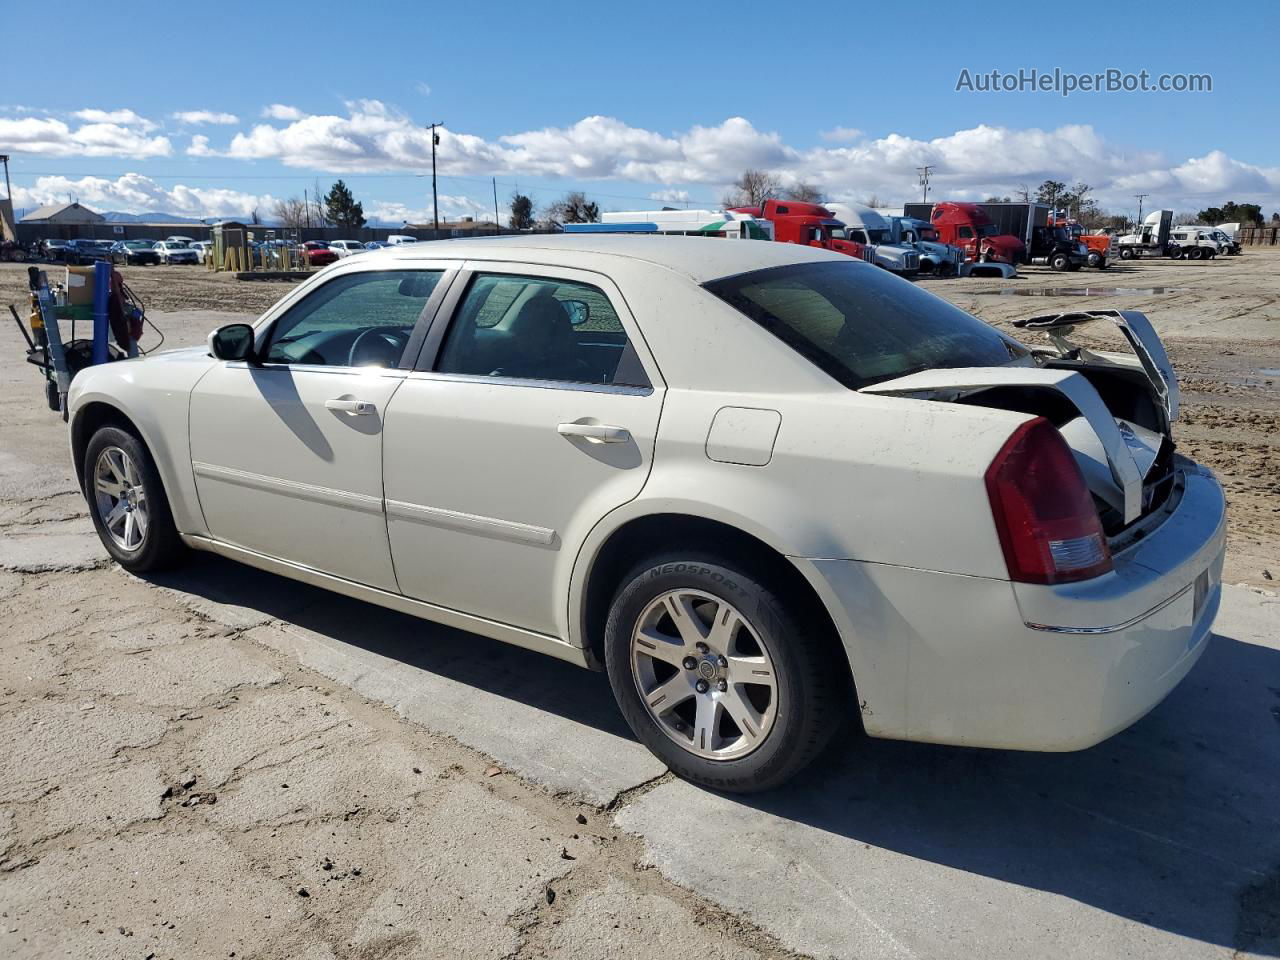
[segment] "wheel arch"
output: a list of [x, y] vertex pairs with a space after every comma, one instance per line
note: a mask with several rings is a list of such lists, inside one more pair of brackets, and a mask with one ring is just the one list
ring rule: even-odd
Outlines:
[[103, 426], [114, 425], [133, 433], [146, 445], [146, 438], [135, 422], [119, 407], [103, 400], [95, 400], [84, 404], [76, 410], [70, 426], [70, 438], [73, 463], [79, 488], [84, 492], [84, 453], [92, 436]]
[[[612, 600], [626, 574], [647, 557], [682, 549], [711, 551], [745, 565], [750, 572], [767, 580], [787, 601], [800, 605], [809, 615], [818, 617], [834, 642], [844, 648], [842, 633], [815, 584], [779, 547], [729, 521], [683, 512], [663, 511], [647, 513], [626, 518], [601, 538], [585, 561], [573, 615], [576, 640], [584, 649], [592, 666], [602, 666], [605, 626]], [[855, 684], [852, 667], [846, 656], [844, 660], [850, 685]]]

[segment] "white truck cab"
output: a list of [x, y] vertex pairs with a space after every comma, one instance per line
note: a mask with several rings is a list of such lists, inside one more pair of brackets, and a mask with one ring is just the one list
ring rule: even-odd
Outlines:
[[1213, 228], [1194, 225], [1178, 225], [1171, 230], [1171, 240], [1178, 245], [1183, 255], [1189, 259], [1209, 259], [1225, 251], [1225, 246], [1213, 237]]
[[892, 243], [912, 247], [919, 253], [919, 272], [926, 274], [952, 275], [959, 272], [960, 266], [964, 261], [964, 253], [959, 247], [941, 242], [935, 227], [930, 222], [900, 215], [902, 211], [894, 212], [881, 210], [877, 212], [888, 222]]
[[872, 263], [901, 275], [912, 276], [920, 270], [920, 252], [912, 246], [895, 241], [890, 223], [874, 209], [864, 204], [854, 203], [835, 202], [823, 204], [837, 218], [845, 223], [845, 238], [873, 248]]

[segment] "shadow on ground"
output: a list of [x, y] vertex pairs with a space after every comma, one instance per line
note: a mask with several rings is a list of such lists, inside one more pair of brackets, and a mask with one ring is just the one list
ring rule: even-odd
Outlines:
[[[1033, 754], [865, 740], [828, 752], [811, 771], [787, 788], [757, 797], [723, 797], [733, 810], [759, 811], [805, 827], [940, 865], [1059, 895], [1123, 918], [1209, 944], [1280, 956], [1280, 651], [1218, 634], [1188, 679], [1144, 721], [1099, 746], [1074, 754]], [[213, 557], [203, 556], [182, 571], [156, 578], [154, 582], [223, 603], [233, 603], [553, 714], [632, 740], [603, 678], [559, 661], [342, 597]]]

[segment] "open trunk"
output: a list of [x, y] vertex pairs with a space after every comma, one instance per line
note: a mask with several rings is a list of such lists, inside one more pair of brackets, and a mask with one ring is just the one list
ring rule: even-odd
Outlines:
[[[1056, 426], [1072, 450], [1092, 495], [1106, 534], [1113, 538], [1164, 504], [1174, 487], [1174, 446], [1170, 427], [1178, 412], [1179, 392], [1176, 378], [1161, 341], [1146, 317], [1141, 312], [1098, 310], [1040, 316], [1017, 322], [1016, 327], [1044, 332], [1051, 346], [1032, 349], [1032, 363], [1024, 365], [931, 369], [862, 388], [862, 392], [985, 406], [1043, 416]], [[1116, 325], [1130, 349], [1124, 353], [1096, 351], [1072, 342], [1069, 335], [1080, 325], [1104, 319]]]

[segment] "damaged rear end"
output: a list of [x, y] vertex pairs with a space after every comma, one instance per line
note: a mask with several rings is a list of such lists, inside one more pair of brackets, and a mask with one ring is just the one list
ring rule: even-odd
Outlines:
[[[1200, 469], [1177, 455], [1171, 427], [1178, 413], [1179, 386], [1163, 345], [1145, 315], [1135, 311], [1092, 311], [1035, 317], [1015, 324], [1024, 330], [1044, 332], [1050, 345], [1034, 349], [1023, 364], [926, 370], [863, 388], [863, 392], [980, 406], [1035, 416], [1014, 434], [988, 472], [987, 482], [1006, 555], [1011, 560], [1026, 552], [1018, 538], [1034, 525], [1039, 510], [1046, 546], [1059, 553], [1062, 565], [1057, 573], [1042, 570], [1032, 582], [1048, 583], [1087, 578], [1107, 568], [1101, 553], [1122, 549], [1130, 541], [1150, 533], [1164, 516], [1163, 509], [1187, 472]], [[1130, 348], [1124, 352], [1101, 351], [1077, 344], [1070, 337], [1082, 324], [1110, 321]], [[1015, 580], [1024, 571], [1025, 563], [1011, 568]], [[1055, 522], [1063, 536], [1052, 537]]]
[[[1177, 453], [1171, 427], [1178, 414], [1178, 384], [1162, 344], [1144, 315], [1130, 311], [1092, 311], [1032, 318], [1018, 326], [1045, 334], [1048, 344], [1011, 366], [929, 370], [865, 387], [865, 392], [995, 408], [1027, 414], [986, 471], [987, 489], [1013, 595], [1012, 611], [990, 603], [973, 630], [959, 624], [935, 654], [942, 663], [933, 701], [913, 707], [911, 738], [1046, 750], [1085, 748], [1127, 727], [1155, 706], [1188, 672], [1205, 649], [1220, 600], [1225, 534], [1225, 498], [1212, 472]], [[993, 634], [1006, 635], [1000, 659], [1026, 679], [1015, 695], [972, 670], [961, 693], [953, 693], [955, 679], [976, 651], [991, 652]], [[1089, 323], [1115, 325], [1129, 350], [1101, 352], [1072, 340], [1073, 333]]]

